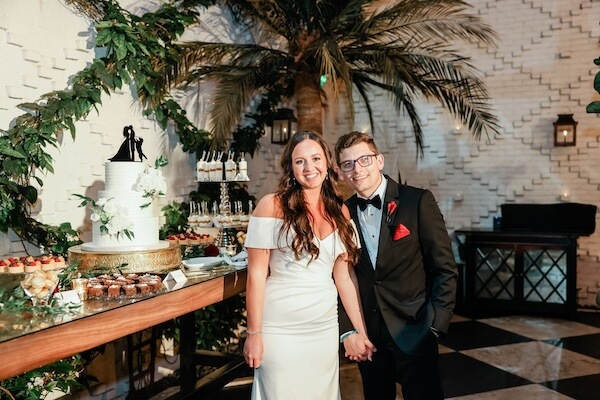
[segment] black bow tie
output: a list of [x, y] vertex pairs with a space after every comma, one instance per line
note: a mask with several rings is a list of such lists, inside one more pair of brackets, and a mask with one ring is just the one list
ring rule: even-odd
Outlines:
[[366, 206], [370, 204], [372, 205], [378, 209], [381, 209], [382, 203], [381, 199], [379, 195], [377, 195], [371, 199], [357, 198], [357, 203], [359, 207], [360, 210], [363, 211], [368, 207]]

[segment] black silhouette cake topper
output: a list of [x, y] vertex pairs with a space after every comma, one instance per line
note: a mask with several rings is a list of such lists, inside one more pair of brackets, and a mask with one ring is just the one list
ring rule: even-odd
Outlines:
[[110, 161], [136, 161], [135, 156], [136, 150], [141, 162], [145, 158], [147, 159], [142, 149], [143, 139], [135, 136], [135, 133], [132, 126], [130, 125], [123, 128], [123, 134], [124, 138], [125, 138], [118, 151], [113, 157], [109, 158]]

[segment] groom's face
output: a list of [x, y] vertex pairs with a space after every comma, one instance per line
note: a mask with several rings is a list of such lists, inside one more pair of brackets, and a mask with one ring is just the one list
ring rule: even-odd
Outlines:
[[[369, 198], [375, 191], [381, 182], [382, 178], [381, 172], [384, 166], [384, 156], [373, 151], [367, 143], [359, 143], [342, 150], [341, 151], [339, 157], [340, 162], [336, 169], [340, 179], [349, 185], [362, 197]], [[371, 165], [366, 165], [369, 161]]]

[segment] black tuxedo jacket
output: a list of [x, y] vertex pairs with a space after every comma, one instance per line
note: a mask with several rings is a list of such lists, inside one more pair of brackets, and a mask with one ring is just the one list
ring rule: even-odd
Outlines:
[[[388, 183], [382, 210], [381, 230], [375, 269], [371, 263], [360, 227], [360, 222], [357, 216], [357, 196], [353, 195], [346, 202], [351, 215], [357, 226], [363, 253], [355, 269], [357, 275], [365, 320], [368, 331], [377, 332], [381, 314], [391, 336], [402, 351], [408, 354], [416, 355], [420, 353], [420, 345], [433, 327], [442, 333], [447, 333], [455, 303], [457, 278], [458, 274], [450, 241], [442, 215], [431, 191], [398, 184], [386, 176]], [[411, 232], [406, 236], [394, 241], [394, 233], [401, 224]], [[397, 207], [388, 219], [388, 206], [389, 202], [396, 202]]]

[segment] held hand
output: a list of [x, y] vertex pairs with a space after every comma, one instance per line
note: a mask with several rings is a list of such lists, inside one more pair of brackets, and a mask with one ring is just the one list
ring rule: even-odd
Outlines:
[[344, 340], [345, 356], [354, 361], [364, 361], [368, 360], [371, 361], [373, 353], [377, 351], [377, 350], [373, 344], [368, 338], [367, 336], [361, 333], [357, 333], [350, 336]]
[[253, 334], [247, 336], [244, 346], [243, 352], [246, 363], [252, 368], [259, 368], [262, 360], [263, 352], [263, 342], [261, 334]]

